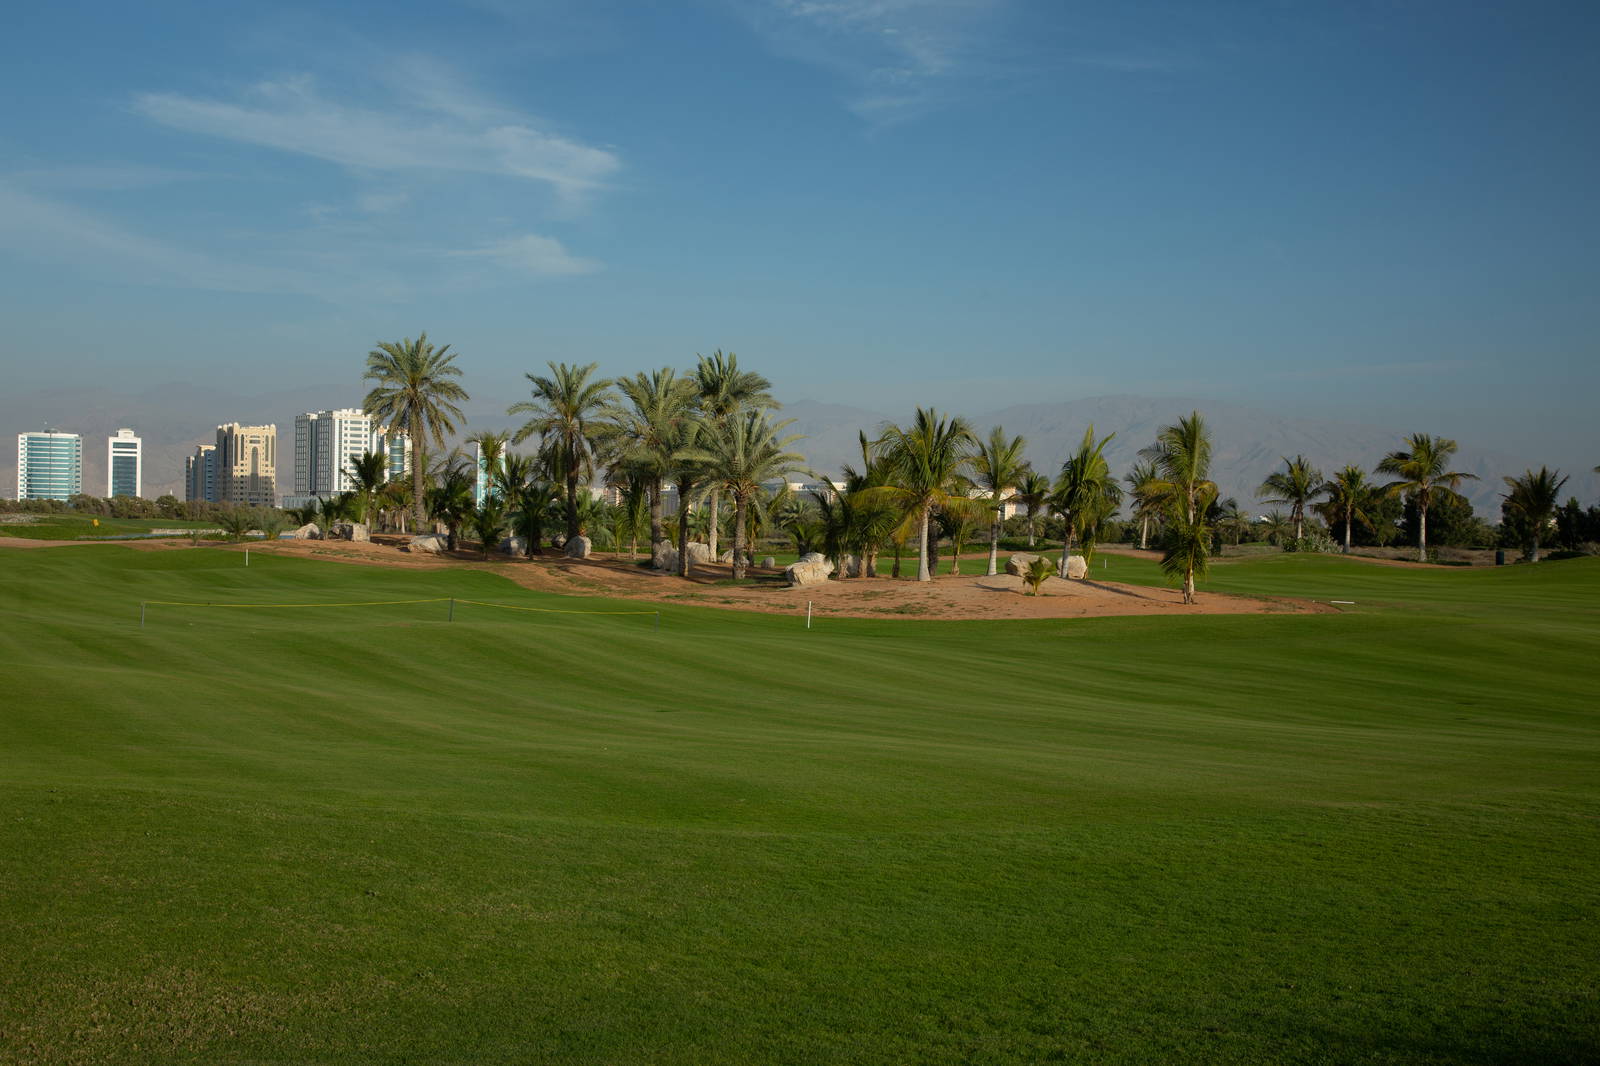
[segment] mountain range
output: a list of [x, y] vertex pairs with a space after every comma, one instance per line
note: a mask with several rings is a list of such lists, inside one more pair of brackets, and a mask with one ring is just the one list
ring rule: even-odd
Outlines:
[[[1053, 475], [1092, 423], [1097, 435], [1115, 434], [1105, 453], [1113, 471], [1125, 472], [1164, 426], [1194, 409], [1203, 412], [1214, 439], [1213, 477], [1223, 494], [1250, 505], [1263, 478], [1280, 467], [1285, 456], [1303, 455], [1328, 475], [1348, 462], [1371, 469], [1384, 454], [1401, 446], [1405, 431], [1441, 432], [1462, 442], [1454, 468], [1478, 475], [1462, 489], [1484, 518], [1497, 519], [1504, 477], [1547, 463], [1573, 475], [1562, 493], [1592, 504], [1600, 494], [1600, 478], [1590, 471], [1599, 456], [1525, 457], [1475, 447], [1470, 427], [1383, 427], [1353, 422], [1291, 418], [1277, 412], [1208, 400], [1116, 394], [1062, 402], [1016, 405], [968, 418], [982, 436], [995, 424], [1027, 439], [1027, 455], [1036, 468]], [[8, 433], [52, 427], [80, 433], [84, 436], [84, 487], [99, 496], [105, 485], [105, 438], [121, 427], [131, 427], [144, 439], [145, 496], [182, 495], [183, 461], [197, 443], [213, 441], [215, 425], [223, 422], [274, 423], [279, 427], [280, 492], [289, 491], [293, 418], [304, 411], [358, 405], [362, 394], [343, 385], [313, 385], [250, 397], [179, 382], [132, 394], [99, 388], [71, 388], [0, 397], [0, 431]], [[808, 456], [811, 470], [832, 476], [846, 463], [859, 465], [859, 432], [874, 436], [888, 420], [909, 416], [804, 398], [785, 405], [780, 416], [795, 420], [788, 431], [805, 435], [794, 447]], [[474, 403], [468, 407], [469, 428], [502, 429], [512, 424], [499, 407]], [[16, 466], [8, 448], [0, 456], [0, 492], [14, 492]]]

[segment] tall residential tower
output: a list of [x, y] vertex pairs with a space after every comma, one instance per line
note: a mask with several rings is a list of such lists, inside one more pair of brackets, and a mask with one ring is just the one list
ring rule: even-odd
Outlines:
[[275, 473], [277, 436], [275, 425], [246, 426], [234, 423], [218, 426], [215, 453], [215, 475], [217, 500], [222, 503], [261, 507], [274, 507], [278, 505]]
[[142, 497], [142, 441], [131, 429], [120, 428], [115, 435], [108, 438], [107, 447], [107, 484], [106, 497], [125, 496]]
[[82, 491], [82, 437], [77, 434], [49, 430], [40, 432], [18, 434], [18, 499], [51, 499], [65, 501]]

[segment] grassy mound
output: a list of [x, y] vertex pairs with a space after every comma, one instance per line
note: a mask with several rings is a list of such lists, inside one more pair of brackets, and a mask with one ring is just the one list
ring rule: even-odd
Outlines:
[[486, 572], [380, 570], [208, 549], [155, 552], [99, 547], [0, 553], [0, 660], [9, 666], [0, 725], [0, 1060], [22, 1062], [1393, 1062], [1591, 1061], [1598, 1054], [1600, 762], [1593, 666], [1600, 643], [1600, 560], [1481, 571], [1410, 570], [1287, 555], [1216, 567], [1211, 588], [1358, 602], [1347, 614], [972, 623], [830, 620], [808, 633], [798, 618], [679, 608], [647, 616], [511, 612], [439, 602], [297, 609], [152, 607], [141, 630], [139, 601], [324, 603], [462, 598], [566, 611], [639, 610], [635, 604], [534, 595]]

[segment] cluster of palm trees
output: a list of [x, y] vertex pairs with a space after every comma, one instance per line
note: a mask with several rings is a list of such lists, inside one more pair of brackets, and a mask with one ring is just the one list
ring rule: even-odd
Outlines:
[[[653, 559], [669, 559], [663, 497], [674, 490], [678, 499], [676, 564], [680, 574], [688, 574], [695, 503], [706, 502], [710, 554], [717, 555], [723, 501], [730, 503], [734, 577], [742, 577], [749, 560], [748, 536], [768, 521], [764, 484], [804, 465], [803, 457], [787, 449], [798, 437], [782, 434], [789, 422], [771, 420], [777, 405], [764, 376], [740, 369], [734, 353], [698, 357], [696, 369], [684, 375], [669, 367], [614, 380], [597, 377], [597, 364], [547, 363], [548, 374], [528, 374], [530, 398], [510, 405], [507, 414], [524, 420], [515, 431], [475, 434], [476, 461], [454, 451], [432, 469], [433, 488], [426, 488], [424, 449], [440, 449], [463, 417], [459, 404], [467, 399], [448, 345], [436, 349], [422, 336], [380, 345], [369, 354], [366, 377], [375, 383], [363, 406], [375, 419], [410, 433], [417, 455], [413, 465], [413, 509], [418, 525], [430, 516], [446, 525], [453, 551], [458, 529], [469, 525], [486, 553], [509, 531], [525, 539], [528, 553], [539, 550], [546, 526], [562, 526], [566, 543], [588, 532], [603, 532], [616, 541], [637, 537], [646, 520]], [[582, 489], [602, 481], [620, 502], [610, 505]], [[510, 449], [532, 439], [536, 446], [532, 454], [515, 454]], [[489, 485], [475, 506], [475, 479], [481, 475]]]

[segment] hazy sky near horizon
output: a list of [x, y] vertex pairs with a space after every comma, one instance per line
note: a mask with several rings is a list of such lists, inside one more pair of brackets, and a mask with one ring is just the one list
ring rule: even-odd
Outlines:
[[476, 0], [453, 4], [52, 3], [11, 12], [0, 50], [0, 281], [5, 379], [13, 390], [191, 381], [248, 392], [348, 379], [353, 400], [367, 349], [423, 330], [458, 350], [475, 398], [523, 399], [521, 374], [556, 358], [628, 373], [730, 348], [789, 395], [906, 411], [917, 402], [971, 410], [1108, 393], [1199, 395], [1347, 421], [1387, 423], [1540, 454], [1600, 451], [1592, 408], [1600, 378], [1595, 248], [1600, 246], [1600, 8], [1592, 3], [1077, 3], [1061, 0], [718, 0], [676, 3]]

